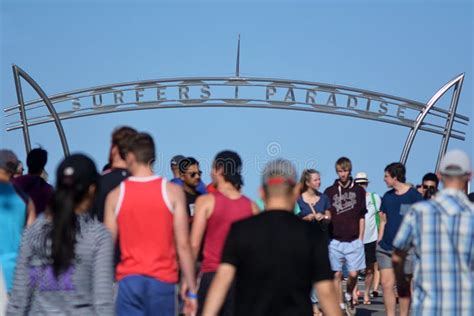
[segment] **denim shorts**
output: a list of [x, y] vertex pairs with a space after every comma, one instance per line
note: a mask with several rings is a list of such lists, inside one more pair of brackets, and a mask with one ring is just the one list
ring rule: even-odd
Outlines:
[[[385, 269], [393, 269], [392, 258], [392, 251], [386, 250], [379, 246], [381, 245], [377, 245], [376, 252], [376, 256], [378, 264], [380, 270]], [[413, 274], [413, 259], [414, 255], [412, 250], [410, 250], [406, 256], [404, 270], [405, 274]]]
[[351, 242], [343, 242], [333, 239], [329, 245], [329, 256], [331, 267], [333, 271], [341, 271], [344, 264], [346, 265], [349, 272], [354, 272], [362, 270], [366, 268], [365, 259], [364, 244], [360, 239], [356, 239]]

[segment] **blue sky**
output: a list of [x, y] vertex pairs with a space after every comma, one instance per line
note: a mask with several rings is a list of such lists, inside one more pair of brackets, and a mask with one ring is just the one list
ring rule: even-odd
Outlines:
[[[97, 85], [146, 79], [194, 76], [230, 76], [234, 74], [237, 38], [241, 33], [241, 75], [306, 80], [366, 89], [425, 102], [445, 83], [460, 73], [467, 73], [457, 112], [473, 119], [473, 6], [471, 1], [390, 1], [382, 3], [375, 1], [313, 1], [212, 2], [76, 1], [38, 1], [32, 2], [3, 0], [1, 10], [1, 108], [16, 104], [16, 96], [10, 64], [15, 63], [28, 72], [49, 95]], [[315, 167], [322, 172], [323, 187], [330, 185], [335, 178], [334, 163], [340, 155], [352, 158], [355, 171], [367, 171], [372, 182], [371, 189], [379, 193], [384, 193], [383, 170], [388, 163], [399, 160], [408, 129], [376, 122], [317, 113], [260, 109], [184, 109], [130, 112], [65, 121], [64, 125], [71, 150], [89, 153], [100, 167], [106, 162], [111, 132], [115, 126], [126, 124], [151, 133], [155, 138], [158, 153], [157, 172], [169, 177], [168, 161], [175, 154], [191, 155], [202, 161], [205, 181], [209, 180], [209, 163], [219, 150], [232, 149], [240, 153], [244, 161], [244, 193], [256, 198], [261, 167], [264, 162], [279, 156], [294, 160], [300, 172], [306, 166]], [[423, 174], [434, 169], [441, 136], [419, 132], [407, 164], [409, 182], [418, 183]], [[63, 153], [53, 123], [30, 128], [33, 147], [40, 144], [51, 153], [47, 169], [54, 181], [54, 171]], [[1, 115], [0, 147], [12, 148], [24, 161], [25, 155], [21, 131], [5, 132], [6, 119]], [[473, 122], [462, 130], [468, 133], [466, 141], [451, 140], [449, 148], [463, 148], [473, 157]], [[25, 88], [26, 99], [36, 98], [35, 94]]]

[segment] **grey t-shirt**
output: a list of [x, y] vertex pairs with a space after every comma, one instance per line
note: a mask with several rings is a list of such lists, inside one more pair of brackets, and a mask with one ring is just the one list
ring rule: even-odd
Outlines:
[[39, 217], [32, 226], [25, 230], [23, 235], [15, 273], [14, 283], [7, 309], [7, 315], [29, 314], [34, 315], [114, 315], [113, 296], [113, 247], [111, 235], [101, 223], [87, 215], [79, 215], [78, 219], [80, 230], [76, 235], [75, 256], [72, 265], [57, 278], [54, 274], [50, 257], [51, 251], [51, 241], [48, 236], [52, 228], [52, 222], [43, 216]]

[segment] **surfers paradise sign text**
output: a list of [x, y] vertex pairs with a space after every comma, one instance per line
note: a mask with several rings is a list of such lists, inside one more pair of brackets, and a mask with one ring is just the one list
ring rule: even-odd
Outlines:
[[[399, 124], [411, 124], [421, 109], [419, 105], [402, 102], [400, 100], [360, 91], [351, 90], [329, 86], [311, 86], [295, 82], [255, 82], [239, 80], [217, 82], [213, 80], [190, 81], [150, 83], [139, 85], [103, 88], [90, 91], [77, 95], [71, 99], [72, 111], [96, 110], [129, 107], [161, 107], [181, 105], [185, 106], [200, 105], [237, 106], [268, 107], [289, 106], [301, 109], [314, 110], [322, 112], [352, 112], [354, 116], [369, 116], [375, 119], [382, 119], [397, 120]], [[71, 108], [66, 112], [71, 114]], [[60, 115], [61, 110], [57, 109]]]

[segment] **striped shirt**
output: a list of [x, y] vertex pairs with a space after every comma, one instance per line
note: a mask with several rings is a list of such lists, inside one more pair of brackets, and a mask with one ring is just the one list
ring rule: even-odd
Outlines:
[[76, 234], [75, 257], [71, 266], [57, 278], [54, 275], [51, 263], [51, 242], [49, 235], [52, 228], [52, 222], [42, 215], [35, 222], [32, 226], [25, 230], [23, 235], [15, 273], [14, 283], [7, 309], [7, 315], [27, 314], [32, 315], [113, 315], [113, 265], [112, 261], [113, 253], [113, 248], [111, 235], [102, 224], [87, 215], [78, 216], [80, 231]]
[[436, 195], [434, 199], [414, 204], [404, 218], [393, 244], [396, 249], [407, 250], [413, 246], [415, 255], [414, 264], [414, 287], [412, 309], [412, 315], [427, 315], [431, 316], [444, 315], [456, 316], [461, 315], [469, 316], [474, 315], [474, 206], [463, 192], [451, 189], [445, 189]]

